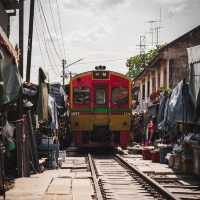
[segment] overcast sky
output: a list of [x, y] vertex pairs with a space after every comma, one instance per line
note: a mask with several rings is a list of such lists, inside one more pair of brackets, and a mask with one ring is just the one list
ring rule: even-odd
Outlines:
[[[36, 12], [34, 28], [33, 54], [31, 80], [37, 82], [37, 75], [38, 67], [41, 66], [49, 73], [49, 78], [51, 82], [61, 80], [60, 76], [62, 72], [61, 62], [61, 58], [66, 57], [68, 64], [81, 58], [85, 58], [80, 62], [68, 68], [73, 73], [77, 73], [93, 69], [97, 65], [106, 65], [108, 69], [124, 73], [128, 71], [125, 65], [127, 58], [139, 54], [139, 47], [138, 47], [140, 35], [146, 35], [146, 40], [147, 48], [151, 48], [151, 42], [150, 25], [147, 21], [160, 19], [160, 8], [162, 15], [162, 20], [160, 32], [160, 43], [162, 44], [173, 40], [200, 24], [200, 0], [58, 0], [64, 44], [66, 50], [64, 54], [62, 42], [62, 36], [59, 25], [59, 18], [56, 0], [40, 0], [43, 6], [44, 12], [52, 36], [49, 36], [45, 26], [41, 11], [39, 13], [39, 0], [36, 0]], [[18, 35], [17, 31], [18, 23], [17, 17], [12, 17], [11, 22], [11, 40], [13, 44], [18, 43]], [[29, 0], [25, 0], [25, 37], [27, 39], [29, 10]], [[49, 62], [48, 56], [45, 51], [45, 46], [44, 41], [46, 41], [46, 45], [50, 55], [51, 60], [53, 60], [53, 67]], [[53, 49], [52, 38], [59, 54], [58, 57]], [[154, 27], [159, 26], [157, 22]]]

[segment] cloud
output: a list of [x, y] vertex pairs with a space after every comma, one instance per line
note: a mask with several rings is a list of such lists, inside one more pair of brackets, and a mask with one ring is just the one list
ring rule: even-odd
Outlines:
[[110, 24], [105, 24], [102, 22], [100, 22], [89, 28], [88, 26], [87, 29], [81, 29], [74, 31], [69, 35], [66, 38], [67, 43], [72, 45], [76, 45], [80, 46], [81, 44], [85, 44], [89, 45], [89, 43], [91, 43], [96, 42], [112, 32], [112, 30], [111, 26], [108, 25]]
[[128, 2], [128, 0], [68, 0], [64, 2], [64, 8], [67, 9], [87, 9], [95, 11], [98, 10], [105, 9], [109, 9]]
[[188, 0], [152, 0], [154, 1], [161, 4], [169, 4], [167, 5], [171, 4], [169, 5], [175, 5], [183, 3], [184, 3]]
[[[168, 15], [171, 16], [175, 15], [176, 14], [180, 13], [186, 8], [189, 1], [187, 0], [152, 0], [155, 2], [159, 4], [163, 7], [166, 7], [168, 12]], [[191, 1], [193, 0], [189, 0]]]

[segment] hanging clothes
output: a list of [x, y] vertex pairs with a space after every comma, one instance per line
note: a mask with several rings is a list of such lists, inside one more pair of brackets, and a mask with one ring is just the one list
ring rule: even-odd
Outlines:
[[6, 147], [9, 149], [7, 150], [11, 150], [15, 149], [16, 145], [15, 147], [14, 136], [14, 132], [15, 128], [14, 125], [13, 125], [7, 121], [6, 122], [2, 129], [2, 133], [1, 133], [3, 137], [4, 137], [6, 142]]
[[160, 98], [159, 108], [158, 111], [159, 109], [158, 113], [157, 118], [157, 123], [159, 123], [163, 121], [164, 120], [165, 108], [168, 97], [168, 95], [167, 94], [163, 92], [162, 94], [161, 92]]
[[37, 108], [38, 120], [41, 121], [47, 121], [48, 119], [48, 86], [46, 82], [45, 83], [46, 76], [41, 68], [39, 70], [39, 82], [38, 99]]
[[183, 81], [182, 81], [177, 84], [177, 85], [173, 90], [171, 96], [169, 100], [168, 106], [167, 121], [173, 126], [175, 125], [177, 121], [189, 122], [193, 121], [194, 115], [194, 104], [192, 100], [192, 97], [190, 89], [188, 84], [187, 84]]
[[49, 87], [49, 94], [54, 98], [57, 105], [57, 106], [62, 107], [64, 107], [65, 104], [64, 99], [64, 92], [62, 88], [60, 83], [53, 83], [55, 84], [50, 84]]
[[58, 114], [56, 102], [54, 98], [53, 97], [49, 95], [48, 100], [49, 113], [51, 117], [51, 129], [58, 129]]
[[0, 58], [0, 105], [3, 105], [8, 104], [15, 101], [18, 97], [20, 92], [20, 88], [22, 87], [22, 79], [19, 73], [17, 66], [13, 61], [13, 58], [11, 57], [4, 57]]
[[200, 121], [200, 45], [198, 45], [187, 49], [188, 55], [188, 60], [190, 71], [190, 86], [192, 93], [193, 101], [195, 105], [195, 121]]

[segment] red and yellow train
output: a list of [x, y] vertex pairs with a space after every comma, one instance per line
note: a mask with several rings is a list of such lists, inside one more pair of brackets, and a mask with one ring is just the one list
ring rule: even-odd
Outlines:
[[123, 148], [127, 146], [129, 139], [131, 123], [131, 81], [124, 75], [116, 72], [110, 71], [105, 70], [105, 66], [99, 66], [95, 68], [97, 70], [82, 73], [75, 76], [71, 79], [70, 84], [70, 117], [71, 129], [76, 145], [80, 147], [115, 147], [119, 146], [123, 147]]

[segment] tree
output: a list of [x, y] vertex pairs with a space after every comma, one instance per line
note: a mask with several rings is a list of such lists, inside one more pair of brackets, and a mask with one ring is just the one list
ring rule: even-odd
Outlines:
[[127, 74], [128, 77], [132, 79], [136, 78], [144, 69], [144, 68], [148, 66], [149, 62], [157, 55], [159, 49], [157, 47], [156, 49], [152, 49], [148, 51], [148, 52], [143, 55], [138, 55], [131, 57], [127, 60], [126, 65], [129, 69], [129, 70]]

